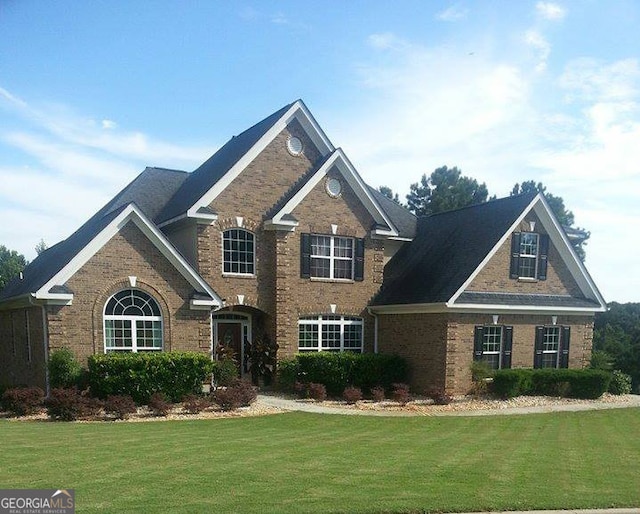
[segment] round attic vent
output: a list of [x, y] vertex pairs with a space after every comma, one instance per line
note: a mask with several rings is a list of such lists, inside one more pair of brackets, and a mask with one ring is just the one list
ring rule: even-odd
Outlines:
[[336, 198], [341, 195], [342, 189], [342, 185], [339, 179], [333, 177], [329, 177], [325, 183], [325, 187], [326, 191], [331, 197]]
[[303, 143], [299, 138], [294, 136], [290, 136], [287, 141], [287, 148], [290, 153], [295, 156], [302, 154], [303, 150]]

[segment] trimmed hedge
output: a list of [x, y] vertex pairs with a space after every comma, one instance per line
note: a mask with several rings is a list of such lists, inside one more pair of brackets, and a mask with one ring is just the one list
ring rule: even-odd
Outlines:
[[162, 393], [172, 402], [179, 402], [185, 395], [201, 393], [203, 383], [207, 380], [215, 365], [206, 354], [191, 352], [160, 352], [156, 353], [113, 353], [91, 356], [88, 361], [88, 378], [91, 394], [103, 399], [110, 395], [130, 395], [137, 404], [146, 404], [154, 393]]
[[280, 361], [278, 370], [280, 383], [285, 387], [292, 388], [295, 382], [314, 383], [324, 384], [328, 394], [335, 397], [341, 396], [345, 388], [349, 386], [359, 387], [364, 393], [369, 393], [373, 387], [380, 385], [391, 391], [392, 384], [407, 381], [408, 368], [405, 360], [397, 355], [368, 353], [362, 354], [347, 352], [340, 353], [324, 352], [299, 354], [291, 360]]
[[510, 398], [521, 395], [559, 396], [586, 399], [596, 399], [608, 390], [611, 379], [611, 373], [603, 370], [593, 369], [510, 369], [496, 371], [491, 388], [494, 393], [503, 398]]

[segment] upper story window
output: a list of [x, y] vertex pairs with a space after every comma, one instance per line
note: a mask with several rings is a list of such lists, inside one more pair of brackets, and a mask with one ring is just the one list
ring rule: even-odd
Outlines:
[[485, 326], [476, 326], [474, 336], [474, 360], [485, 361], [493, 370], [503, 369], [507, 369], [511, 367], [511, 359], [513, 332], [513, 326], [491, 325]]
[[236, 228], [223, 231], [223, 273], [253, 275], [255, 272], [255, 238], [254, 234], [246, 230], [239, 228]]
[[334, 315], [300, 317], [298, 322], [299, 330], [299, 351], [329, 351], [338, 352], [347, 351], [362, 352], [363, 346], [363, 319], [358, 317]]
[[301, 234], [301, 277], [306, 278], [319, 278], [341, 280], [351, 280], [362, 281], [364, 269], [364, 240], [349, 237], [309, 234]]
[[570, 336], [570, 327], [566, 326], [557, 326], [536, 326], [535, 341], [534, 368], [568, 368], [568, 363]]
[[136, 352], [149, 351], [161, 351], [163, 348], [162, 317], [160, 308], [156, 300], [147, 293], [136, 289], [126, 289], [115, 294], [106, 303], [104, 313], [104, 328], [105, 352], [118, 351]]
[[511, 254], [511, 262], [510, 277], [520, 279], [531, 279], [546, 280], [547, 276], [547, 258], [549, 243], [548, 235], [531, 232], [516, 232], [512, 235]]

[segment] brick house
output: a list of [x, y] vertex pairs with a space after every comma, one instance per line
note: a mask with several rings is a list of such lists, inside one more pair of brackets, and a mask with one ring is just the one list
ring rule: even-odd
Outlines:
[[46, 363], [51, 350], [69, 347], [82, 363], [91, 354], [115, 351], [200, 351], [213, 355], [220, 341], [232, 347], [238, 355], [241, 373], [247, 372], [247, 344], [264, 334], [279, 344], [279, 360], [304, 351], [397, 352], [409, 361], [413, 388], [420, 392], [437, 388], [451, 394], [465, 393], [470, 385], [470, 363], [483, 358], [494, 367], [584, 367], [590, 359], [594, 313], [606, 309], [603, 298], [541, 195], [512, 197], [419, 219], [366, 184], [340, 148], [335, 148], [301, 100], [288, 105], [231, 139], [192, 173], [148, 167], [71, 236], [41, 254], [0, 293], [0, 384], [47, 384]]

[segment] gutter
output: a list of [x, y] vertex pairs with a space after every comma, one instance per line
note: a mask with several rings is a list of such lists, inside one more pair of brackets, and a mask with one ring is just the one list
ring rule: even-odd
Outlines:
[[371, 307], [367, 307], [367, 310], [370, 315], [374, 318], [374, 353], [377, 354], [378, 352], [378, 339], [379, 319], [378, 314], [372, 312]]

